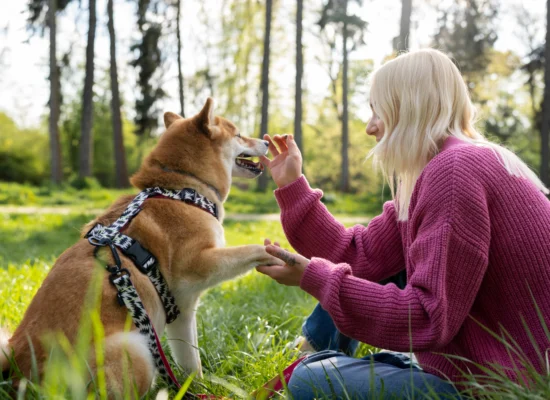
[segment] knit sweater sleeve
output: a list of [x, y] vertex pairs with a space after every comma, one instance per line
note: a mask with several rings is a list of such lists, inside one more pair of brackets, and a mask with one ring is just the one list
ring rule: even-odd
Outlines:
[[397, 222], [397, 216], [393, 202], [384, 203], [383, 212], [380, 216], [374, 218], [367, 226], [359, 225], [347, 229], [333, 217], [321, 201], [323, 194], [321, 190], [311, 189], [305, 177], [303, 176], [296, 181], [275, 191], [275, 195], [281, 210], [281, 221], [286, 236], [293, 248], [307, 258], [318, 257], [337, 263], [346, 263], [350, 265], [354, 276], [375, 281], [379, 281], [395, 274], [405, 267], [401, 238]]
[[350, 266], [344, 263], [334, 264], [327, 260], [314, 258], [307, 267], [300, 286], [319, 300], [321, 304], [329, 313], [342, 333], [375, 346], [397, 351], [434, 351], [449, 343], [458, 332], [469, 313], [487, 268], [490, 237], [489, 215], [486, 196], [481, 182], [471, 173], [462, 168], [457, 168], [458, 161], [445, 159], [445, 163], [436, 164], [423, 179], [409, 228], [413, 230], [413, 239], [408, 252], [408, 284], [403, 291], [392, 285], [383, 286], [352, 276]]

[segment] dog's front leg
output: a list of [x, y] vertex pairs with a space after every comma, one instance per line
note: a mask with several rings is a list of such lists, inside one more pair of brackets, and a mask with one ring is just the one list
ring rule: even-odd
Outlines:
[[196, 323], [196, 314], [197, 298], [189, 304], [178, 304], [181, 312], [177, 319], [166, 327], [167, 338], [176, 361], [183, 370], [188, 373], [196, 372], [198, 377], [202, 377], [202, 369], [198, 344], [197, 328]]
[[246, 245], [244, 246], [221, 248], [212, 248], [203, 250], [200, 254], [197, 265], [200, 269], [200, 273], [207, 277], [206, 282], [207, 286], [213, 286], [227, 280], [232, 279], [258, 266], [265, 265], [284, 265], [283, 261], [267, 253], [264, 246], [258, 245]]

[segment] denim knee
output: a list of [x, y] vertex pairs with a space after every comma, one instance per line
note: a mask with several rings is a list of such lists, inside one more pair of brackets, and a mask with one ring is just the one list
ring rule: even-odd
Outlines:
[[322, 377], [317, 377], [314, 370], [310, 369], [307, 365], [320, 361], [329, 359], [336, 356], [341, 353], [331, 350], [325, 350], [313, 354], [307, 357], [297, 365], [292, 374], [287, 386], [293, 400], [312, 399], [316, 397], [316, 392], [315, 388], [317, 379]]

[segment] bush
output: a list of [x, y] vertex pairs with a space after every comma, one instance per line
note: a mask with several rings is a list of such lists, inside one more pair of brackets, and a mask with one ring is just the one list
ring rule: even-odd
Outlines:
[[75, 176], [69, 180], [69, 186], [76, 189], [80, 190], [87, 189], [94, 190], [101, 189], [102, 187], [98, 180], [96, 178], [90, 177], [81, 177]]
[[23, 182], [35, 184], [39, 184], [44, 182], [48, 175], [48, 160], [47, 153], [43, 150], [47, 148], [48, 140], [46, 135], [36, 130], [19, 129], [16, 125], [14, 121], [4, 114], [0, 112], [0, 180], [12, 182]]

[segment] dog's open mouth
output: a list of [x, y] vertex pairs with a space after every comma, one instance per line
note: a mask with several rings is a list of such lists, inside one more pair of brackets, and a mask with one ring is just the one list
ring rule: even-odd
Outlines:
[[257, 174], [262, 172], [263, 170], [263, 165], [259, 162], [255, 162], [250, 159], [253, 156], [242, 153], [237, 157], [235, 161], [237, 166], [251, 171]]

